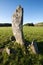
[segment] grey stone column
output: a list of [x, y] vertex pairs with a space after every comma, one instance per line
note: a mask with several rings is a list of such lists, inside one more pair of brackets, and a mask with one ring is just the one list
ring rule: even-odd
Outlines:
[[24, 45], [23, 38], [23, 8], [19, 5], [14, 13], [12, 17], [12, 23], [13, 35], [15, 36], [16, 42], [22, 45], [23, 43]]

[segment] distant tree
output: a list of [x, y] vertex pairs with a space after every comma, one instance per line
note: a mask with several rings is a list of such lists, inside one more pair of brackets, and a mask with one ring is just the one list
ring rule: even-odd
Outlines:
[[0, 27], [1, 27], [8, 26], [6, 27], [11, 26], [11, 23], [0, 23]]
[[23, 25], [27, 26], [34, 26], [34, 24], [32, 23], [27, 23]]

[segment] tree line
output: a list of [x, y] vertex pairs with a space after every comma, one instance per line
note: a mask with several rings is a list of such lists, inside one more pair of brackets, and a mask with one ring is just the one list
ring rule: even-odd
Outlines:
[[11, 26], [11, 23], [0, 23], [0, 27], [6, 27]]
[[[43, 26], [43, 23], [36, 23], [38, 24], [31, 23], [27, 23], [22, 26]], [[0, 27], [9, 27], [13, 25], [10, 23], [0, 23]]]

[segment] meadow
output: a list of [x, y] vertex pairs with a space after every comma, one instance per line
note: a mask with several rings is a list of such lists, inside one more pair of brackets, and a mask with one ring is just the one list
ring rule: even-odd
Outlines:
[[[24, 26], [23, 29], [24, 38], [29, 41], [31, 42], [34, 38], [35, 39], [39, 42], [42, 42], [43, 40], [43, 27], [39, 27], [29, 26]], [[10, 27], [0, 27], [0, 43], [2, 43], [6, 41], [7, 39], [11, 39], [9, 38], [13, 35], [12, 31], [12, 28]]]
[[[21, 49], [20, 48], [18, 48], [18, 45], [17, 48], [15, 48], [17, 51], [16, 59], [15, 59], [15, 55], [14, 54], [12, 54], [9, 56], [6, 53], [3, 53], [3, 52], [2, 53], [0, 52], [0, 65], [7, 65], [8, 64], [8, 65], [17, 65], [18, 64], [18, 65], [28, 65], [29, 64], [29, 65], [43, 65], [43, 27], [41, 27], [39, 26], [39, 27], [36, 27], [36, 26], [23, 26], [23, 35], [24, 35], [24, 39], [25, 39], [25, 41], [30, 42], [31, 43], [33, 40], [36, 40], [37, 44], [38, 44], [38, 47], [40, 52], [39, 55], [34, 56], [34, 55], [32, 56], [32, 55], [30, 55], [28, 53], [26, 55], [21, 54], [23, 53], [23, 51], [21, 51]], [[5, 47], [10, 45], [11, 47], [14, 46], [13, 44], [15, 43], [10, 40], [13, 35], [13, 33], [12, 33], [12, 27], [0, 27], [0, 50], [1, 48], [5, 48]], [[19, 62], [18, 58], [20, 58], [20, 63]], [[14, 60], [15, 60], [15, 63], [14, 63]], [[4, 62], [2, 63], [2, 61]], [[33, 58], [31, 59], [31, 58]], [[3, 60], [3, 59], [5, 59]], [[26, 62], [24, 63], [24, 62]], [[22, 48], [23, 49], [23, 48]], [[22, 53], [21, 52], [22, 52]], [[14, 57], [14, 58], [13, 58]], [[27, 59], [27, 60], [26, 59]], [[31, 63], [32, 62], [32, 63]], [[20, 64], [21, 63], [21, 64]]]

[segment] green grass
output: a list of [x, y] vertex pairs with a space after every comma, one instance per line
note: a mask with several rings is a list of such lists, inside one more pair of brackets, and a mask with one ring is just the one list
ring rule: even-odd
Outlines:
[[4, 50], [1, 52], [0, 53], [0, 65], [18, 65], [16, 64], [21, 65], [43, 65], [43, 27], [33, 27], [29, 26], [31, 27], [27, 26], [24, 26], [23, 28], [23, 32], [25, 40], [29, 42], [32, 42], [33, 39], [37, 41], [39, 50], [40, 52], [40, 54], [36, 55], [32, 55], [28, 52], [29, 53], [24, 54], [24, 50], [26, 52], [25, 48], [23, 46], [22, 50], [21, 47], [17, 45], [13, 45], [15, 44], [14, 43], [17, 44], [14, 42], [12, 42], [10, 39], [13, 34], [12, 32], [12, 28], [10, 27], [0, 27], [0, 48], [4, 47], [4, 48], [8, 46], [10, 48], [16, 51], [16, 53], [11, 53], [8, 57], [8, 55]]
[[11, 35], [12, 37], [12, 31], [11, 27], [0, 27], [0, 43], [7, 40]]
[[[41, 44], [43, 45], [43, 27], [31, 27], [31, 26], [25, 26], [23, 27], [23, 34], [24, 34], [24, 38], [25, 38], [25, 40], [29, 41], [29, 42], [32, 42], [33, 39], [36, 40], [37, 42], [39, 42], [40, 46], [42, 48], [43, 46], [41, 46]], [[11, 41], [9, 41], [11, 37], [14, 34], [12, 33], [12, 28], [11, 27], [0, 27], [0, 45], [4, 45], [4, 44], [7, 44], [8, 42], [12, 43]], [[42, 43], [40, 44], [40, 43]]]
[[[35, 39], [40, 42], [43, 41], [43, 27], [34, 27], [24, 26], [23, 29], [24, 34], [24, 38], [30, 41], [30, 42], [34, 39]], [[0, 27], [0, 43], [2, 43], [8, 39], [13, 35], [12, 30], [12, 28], [10, 27]]]
[[27, 41], [32, 42], [32, 40], [36, 40], [36, 42], [37, 42], [40, 53], [43, 54], [43, 27], [37, 27], [31, 26], [33, 27], [29, 26], [25, 26], [23, 27], [24, 37]]
[[25, 38], [29, 40], [29, 41], [33, 41], [31, 40], [35, 39], [40, 42], [41, 41], [43, 41], [43, 27], [34, 27], [24, 26], [24, 28], [23, 29]]

